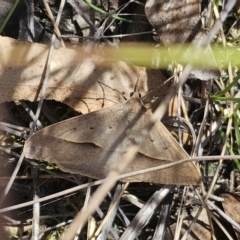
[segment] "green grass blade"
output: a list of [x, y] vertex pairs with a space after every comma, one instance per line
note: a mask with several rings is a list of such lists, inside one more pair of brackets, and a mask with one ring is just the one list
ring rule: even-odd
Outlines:
[[0, 28], [0, 34], [1, 34], [9, 20], [16, 8], [19, 3], [19, 0], [16, 0], [10, 11], [7, 16]]

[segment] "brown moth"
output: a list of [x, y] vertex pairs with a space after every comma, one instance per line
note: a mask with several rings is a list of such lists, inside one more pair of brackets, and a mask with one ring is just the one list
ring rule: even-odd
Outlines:
[[[43, 129], [31, 136], [26, 142], [24, 148], [26, 158], [42, 160], [56, 164], [63, 171], [87, 176], [99, 179], [105, 178], [111, 170], [115, 169], [118, 164], [121, 164], [121, 160], [124, 154], [132, 142], [132, 138], [138, 138], [140, 132], [150, 119], [152, 113], [144, 107], [135, 92], [132, 98], [123, 104], [118, 105], [72, 118], [58, 123]], [[125, 173], [156, 166], [176, 161], [181, 159], [188, 158], [187, 154], [180, 146], [160, 121], [158, 121], [140, 145], [138, 155], [130, 164], [125, 171]], [[201, 177], [192, 161], [166, 169], [124, 179], [122, 180], [136, 182], [138, 181], [151, 182], [162, 184], [179, 184], [184, 185], [191, 184], [195, 185], [199, 184]], [[128, 130], [119, 135], [127, 125]], [[102, 154], [106, 155], [102, 159]]]

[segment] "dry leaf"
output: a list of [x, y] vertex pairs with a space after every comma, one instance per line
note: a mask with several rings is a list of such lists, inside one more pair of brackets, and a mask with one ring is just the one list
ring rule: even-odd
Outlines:
[[[133, 97], [125, 103], [94, 112], [83, 115], [55, 124], [36, 133], [27, 140], [24, 149], [25, 156], [28, 158], [42, 160], [55, 163], [64, 171], [89, 176], [95, 178], [105, 178], [111, 170], [115, 169], [118, 165], [127, 149], [131, 144], [133, 138], [138, 138], [140, 132], [149, 121], [152, 113], [147, 110], [142, 104], [135, 93]], [[159, 120], [154, 126], [147, 137], [142, 142], [139, 148], [139, 152], [136, 158], [128, 167], [125, 171], [125, 173], [169, 163], [181, 159], [188, 158], [187, 154], [179, 145]], [[189, 162], [159, 171], [124, 179], [124, 181], [138, 181], [151, 182], [165, 184], [190, 184], [197, 185], [200, 181], [200, 176], [194, 164]], [[123, 134], [117, 137], [126, 126], [130, 127], [125, 136]], [[107, 155], [103, 158], [101, 157], [103, 153]]]
[[235, 221], [240, 224], [240, 194], [232, 193], [225, 193], [220, 195], [224, 198], [224, 202], [222, 202], [223, 207], [226, 214], [229, 216]]
[[145, 12], [147, 17], [149, 21], [156, 31], [160, 38], [161, 42], [165, 45], [169, 45], [177, 43], [193, 42], [198, 43], [205, 35], [202, 30], [202, 26], [200, 16], [200, 0], [179, 1], [175, 0], [166, 1], [164, 0], [147, 0], [145, 7]]
[[[199, 216], [197, 220], [194, 224], [192, 228], [192, 230], [187, 237], [186, 240], [209, 240], [213, 238], [211, 238], [211, 234], [208, 217], [205, 209], [203, 209]], [[183, 221], [183, 222], [181, 230], [180, 237], [184, 237], [183, 236], [188, 229], [191, 223], [192, 223], [193, 217], [191, 217], [196, 215], [198, 209], [196, 209], [196, 211], [195, 209], [191, 215], [193, 215], [188, 217], [186, 217]], [[175, 233], [177, 224], [175, 223], [174, 223], [167, 229], [166, 234], [164, 238], [166, 240], [171, 240], [175, 239], [173, 237]]]
[[[202, 24], [200, 14], [201, 0], [193, 0], [183, 1], [171, 0], [167, 1], [159, 0], [147, 0], [145, 7], [145, 13], [149, 21], [153, 27], [156, 31], [159, 37], [161, 42], [165, 45], [179, 44], [189, 42], [189, 43], [198, 44], [206, 37], [206, 34], [202, 27]], [[195, 69], [191, 71], [190, 77], [194, 79], [198, 79], [206, 81], [210, 79], [216, 78], [220, 76], [219, 70], [216, 70], [216, 60], [212, 56], [213, 69]]]
[[[155, 89], [163, 83], [164, 79], [160, 72], [156, 70], [146, 70], [146, 68], [133, 66], [129, 65], [124, 62], [117, 62], [113, 63], [108, 66], [104, 59], [98, 57], [98, 63], [92, 60], [95, 57], [87, 56], [80, 47], [73, 49], [60, 49], [54, 50], [51, 66], [51, 72], [45, 98], [62, 102], [68, 105], [77, 111], [84, 113], [101, 109], [101, 108], [111, 106], [125, 101], [121, 94], [128, 98], [133, 89], [138, 77], [140, 77], [142, 84], [140, 88], [141, 95], [145, 95], [150, 89]], [[1, 53], [0, 58], [0, 103], [7, 101], [15, 101], [22, 100], [37, 101], [38, 99], [42, 81], [42, 76], [48, 52], [49, 46], [43, 44], [23, 42], [9, 38], [0, 36]], [[166, 93], [167, 84], [159, 90], [157, 94], [158, 97]]]

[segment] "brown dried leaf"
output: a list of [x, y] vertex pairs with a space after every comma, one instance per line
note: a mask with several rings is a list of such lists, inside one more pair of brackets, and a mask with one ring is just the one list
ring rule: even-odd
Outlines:
[[[203, 209], [197, 220], [195, 224], [193, 225], [192, 230], [189, 234], [186, 239], [189, 240], [205, 239], [207, 240], [211, 239], [211, 234], [208, 217], [205, 209]], [[164, 239], [167, 240], [171, 240], [175, 239], [173, 237], [175, 233], [176, 229], [176, 223], [174, 223], [167, 229], [166, 234]], [[192, 222], [192, 217], [189, 218], [191, 219], [188, 219], [189, 217], [185, 219], [184, 218], [183, 222], [180, 235], [182, 237], [187, 230]], [[197, 213], [196, 209], [192, 215], [193, 216]]]
[[224, 198], [224, 202], [222, 202], [223, 207], [226, 214], [229, 216], [235, 221], [240, 224], [240, 194], [231, 193], [225, 193], [220, 195]]
[[160, 38], [161, 42], [165, 45], [169, 45], [179, 43], [191, 42], [198, 43], [202, 38], [205, 35], [201, 28], [202, 26], [200, 16], [200, 0], [179, 1], [175, 0], [166, 1], [164, 0], [147, 0], [145, 7], [145, 12], [148, 19], [151, 24], [155, 29]]
[[[145, 13], [149, 21], [153, 27], [156, 31], [159, 37], [161, 42], [165, 45], [180, 44], [188, 42], [194, 44], [199, 44], [206, 36], [206, 34], [202, 27], [202, 24], [200, 16], [200, 10], [201, 0], [193, 0], [183, 1], [171, 0], [167, 1], [163, 0], [147, 0], [145, 7]], [[193, 69], [191, 72], [190, 77], [194, 79], [199, 79], [205, 81], [219, 77], [220, 73], [218, 69], [216, 69], [216, 62], [212, 56], [213, 69]]]
[[[124, 62], [116, 62], [109, 65], [109, 62], [105, 62], [104, 58], [100, 58], [96, 56], [91, 56], [90, 52], [88, 57], [79, 46], [77, 49], [58, 49], [54, 51], [53, 59], [51, 65], [51, 72], [45, 98], [62, 102], [68, 105], [77, 111], [84, 113], [98, 110], [102, 108], [125, 102], [121, 94], [128, 98], [133, 89], [136, 82], [140, 76], [142, 84], [140, 88], [141, 95], [145, 95], [151, 89], [155, 89], [163, 83], [164, 79], [160, 72], [155, 70], [150, 71], [145, 68], [141, 67], [130, 66]], [[43, 72], [48, 52], [49, 46], [36, 43], [21, 42], [10, 38], [0, 36], [1, 55], [0, 56], [0, 102], [24, 100], [35, 101], [39, 100], [39, 92], [41, 87]], [[158, 93], [158, 97], [161, 96], [161, 90], [165, 95], [167, 86], [164, 86]], [[98, 62], [92, 60], [97, 58]]]
[[[95, 178], [105, 178], [111, 170], [116, 169], [126, 151], [131, 144], [133, 139], [140, 138], [139, 134], [149, 121], [152, 113], [145, 108], [139, 100], [136, 92], [133, 97], [125, 103], [83, 115], [55, 124], [36, 133], [27, 140], [24, 149], [25, 156], [28, 158], [42, 160], [55, 163], [64, 171], [89, 176]], [[151, 130], [148, 135], [142, 142], [139, 148], [139, 152], [136, 158], [128, 167], [125, 171], [125, 173], [156, 166], [176, 161], [181, 159], [188, 158], [187, 154], [179, 145], [159, 120]], [[138, 181], [151, 182], [165, 184], [191, 184], [195, 185], [199, 184], [201, 177], [193, 163], [189, 162], [159, 171], [124, 179], [124, 181]], [[129, 129], [124, 131], [126, 125]]]

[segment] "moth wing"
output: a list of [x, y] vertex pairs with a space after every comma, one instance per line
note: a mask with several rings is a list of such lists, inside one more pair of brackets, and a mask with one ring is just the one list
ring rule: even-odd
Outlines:
[[[153, 160], [149, 164], [153, 167], [164, 164], [177, 161], [178, 160], [185, 159], [189, 157], [185, 151], [178, 143], [162, 123], [159, 121], [154, 125], [149, 134], [144, 140], [141, 145], [139, 149], [142, 156], [137, 160], [139, 165], [147, 165], [144, 161], [148, 161], [148, 157]], [[191, 184], [195, 185], [200, 183], [201, 177], [194, 163], [190, 162], [186, 162], [172, 167], [167, 169], [153, 172], [154, 176], [150, 176], [151, 174], [143, 176], [143, 182], [150, 178], [156, 182], [156, 181], [163, 184]], [[150, 114], [145, 116], [145, 118], [150, 118]], [[145, 160], [143, 156], [147, 156]], [[138, 162], [142, 160], [142, 163]], [[143, 120], [146, 121], [147, 119]]]
[[[116, 105], [118, 106], [111, 107], [82, 115], [69, 119], [60, 122], [47, 127], [39, 131], [33, 135], [38, 136], [46, 135], [51, 136], [57, 139], [60, 139], [74, 143], [92, 143], [99, 147], [103, 147], [106, 142], [106, 140], [113, 136], [115, 133], [119, 120], [121, 121], [123, 114], [123, 109], [124, 109], [123, 105]], [[28, 141], [31, 141], [32, 136], [31, 136]]]
[[[130, 182], [134, 181], [135, 182], [140, 181], [147, 182], [151, 182], [161, 184], [185, 185], [199, 185], [201, 181], [201, 177], [196, 168], [192, 162], [187, 162], [189, 163], [185, 163], [164, 169], [143, 174], [123, 179], [122, 181]], [[169, 161], [162, 160], [150, 158], [147, 156], [140, 154], [138, 154], [134, 160], [129, 165], [125, 171], [126, 172], [138, 171], [139, 170], [158, 166], [169, 163]]]
[[[105, 178], [108, 174], [120, 160], [121, 156], [116, 152], [106, 152], [106, 158], [99, 158], [103, 152], [103, 150], [95, 145], [90, 143], [75, 143], [67, 141], [47, 135], [41, 135], [40, 137], [36, 134], [29, 138], [26, 142], [24, 147], [24, 151], [25, 157], [32, 159], [43, 160], [50, 163], [55, 163], [62, 170], [66, 172], [74, 173], [82, 175], [100, 179]], [[117, 163], [114, 163], [110, 160], [113, 159]]]

